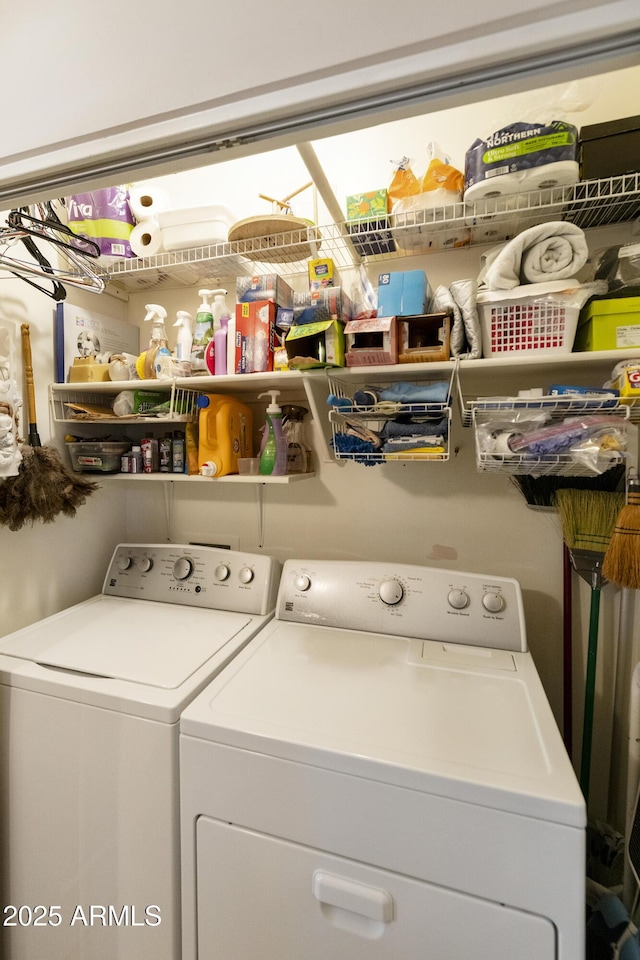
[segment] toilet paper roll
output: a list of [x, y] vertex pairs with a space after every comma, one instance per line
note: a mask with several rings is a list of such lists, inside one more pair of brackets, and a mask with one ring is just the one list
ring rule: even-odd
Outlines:
[[471, 240], [474, 244], [491, 243], [500, 243], [512, 239], [518, 233], [519, 225], [517, 220], [498, 220], [491, 222], [482, 222], [475, 226], [470, 228]]
[[579, 166], [577, 161], [565, 160], [526, 169], [489, 178], [470, 186], [464, 193], [464, 203], [471, 203], [488, 198], [506, 196], [536, 190], [542, 190], [571, 185], [577, 182], [579, 178]]
[[154, 188], [146, 188], [143, 186], [132, 186], [129, 192], [129, 204], [131, 212], [138, 223], [154, 218], [160, 213], [166, 211], [170, 205], [168, 196], [162, 189]]
[[139, 223], [133, 228], [129, 240], [132, 251], [136, 257], [147, 257], [155, 255], [163, 250], [162, 237], [162, 232], [156, 220], [151, 219]]

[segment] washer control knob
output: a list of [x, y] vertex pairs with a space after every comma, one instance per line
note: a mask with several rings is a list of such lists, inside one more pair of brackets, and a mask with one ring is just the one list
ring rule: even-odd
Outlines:
[[118, 569], [123, 572], [131, 568], [133, 562], [131, 557], [127, 555], [122, 555], [118, 558], [117, 563]]
[[306, 574], [300, 574], [295, 577], [294, 581], [294, 585], [296, 589], [303, 592], [309, 590], [311, 584], [311, 580]]
[[187, 580], [193, 572], [194, 566], [192, 561], [184, 556], [176, 560], [173, 566], [173, 574], [175, 578], [180, 581]]
[[488, 611], [494, 613], [499, 613], [505, 608], [505, 602], [502, 595], [494, 592], [490, 592], [483, 595], [482, 601], [484, 608]]
[[378, 591], [380, 599], [387, 605], [394, 605], [400, 602], [404, 595], [403, 587], [397, 580], [385, 580], [380, 585]]
[[448, 593], [448, 604], [455, 609], [461, 610], [466, 608], [469, 603], [469, 596], [464, 590], [458, 589], [453, 589]]
[[139, 569], [144, 573], [148, 572], [152, 569], [153, 565], [153, 560], [146, 556], [140, 558], [138, 563]]
[[230, 574], [230, 569], [225, 563], [221, 563], [216, 566], [214, 573], [216, 580], [220, 581], [224, 581], [228, 578]]
[[242, 567], [239, 573], [239, 578], [242, 584], [246, 584], [251, 583], [254, 578], [254, 571], [249, 567]]

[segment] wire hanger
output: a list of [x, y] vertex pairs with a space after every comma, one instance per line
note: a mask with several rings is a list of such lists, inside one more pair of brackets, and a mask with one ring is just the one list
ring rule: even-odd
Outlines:
[[[44, 215], [40, 219], [26, 213], [24, 209], [10, 211], [6, 228], [0, 228], [0, 269], [5, 269], [58, 302], [67, 298], [64, 284], [82, 288], [90, 292], [103, 293], [105, 285], [104, 280], [91, 265], [91, 261], [100, 255], [99, 247], [87, 238], [73, 234], [59, 219], [50, 204], [36, 206], [36, 211]], [[67, 262], [69, 266], [53, 266], [35, 242], [34, 237], [52, 243], [58, 252]], [[12, 248], [18, 241], [22, 244], [33, 259], [26, 260], [12, 254]]]

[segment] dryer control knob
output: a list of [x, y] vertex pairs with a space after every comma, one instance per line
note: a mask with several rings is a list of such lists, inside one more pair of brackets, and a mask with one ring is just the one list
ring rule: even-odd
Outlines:
[[242, 567], [239, 573], [239, 578], [242, 583], [247, 584], [251, 582], [254, 578], [254, 572], [251, 568], [247, 567]]
[[400, 602], [404, 595], [403, 587], [397, 580], [385, 580], [380, 585], [378, 591], [380, 599], [387, 605], [394, 605]]
[[494, 613], [498, 613], [502, 611], [506, 605], [502, 595], [494, 592], [484, 594], [482, 600], [483, 606], [488, 611]]
[[219, 581], [223, 581], [227, 579], [230, 575], [230, 571], [229, 567], [225, 564], [220, 563], [216, 567], [214, 573], [215, 578]]
[[453, 589], [448, 593], [448, 604], [455, 609], [465, 609], [469, 603], [469, 596], [464, 590], [458, 589]]
[[118, 569], [123, 572], [129, 569], [132, 565], [132, 557], [125, 555], [123, 555], [118, 558], [117, 563]]
[[176, 580], [183, 581], [189, 578], [193, 572], [193, 562], [189, 559], [185, 557], [182, 557], [175, 561], [173, 568], [173, 574]]
[[145, 573], [150, 571], [153, 566], [153, 561], [151, 558], [144, 556], [139, 561], [138, 565], [140, 570]]
[[294, 585], [296, 589], [302, 591], [306, 591], [310, 588], [311, 584], [310, 578], [306, 575], [302, 574], [296, 576], [294, 580]]

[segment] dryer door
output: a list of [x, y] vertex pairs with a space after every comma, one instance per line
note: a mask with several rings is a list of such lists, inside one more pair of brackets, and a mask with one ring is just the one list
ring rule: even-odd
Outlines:
[[197, 823], [198, 956], [236, 960], [277, 958], [283, 960], [391, 960], [443, 960], [467, 957], [479, 960], [553, 960], [556, 956], [555, 928], [550, 920], [409, 878], [201, 816]]

